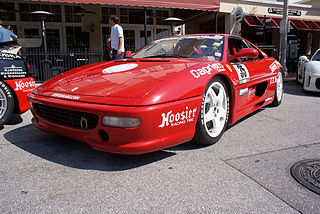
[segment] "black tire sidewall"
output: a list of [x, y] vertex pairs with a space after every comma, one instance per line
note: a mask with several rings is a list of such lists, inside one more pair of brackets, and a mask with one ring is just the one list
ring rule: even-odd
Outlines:
[[[228, 89], [226, 85], [223, 80], [219, 77], [213, 77], [215, 78], [211, 79], [207, 85], [203, 94], [203, 97], [199, 114], [196, 126], [196, 131], [195, 136], [193, 141], [196, 143], [206, 145], [211, 145], [217, 142], [222, 136], [228, 124], [229, 116], [229, 110], [230, 106], [229, 99], [229, 94]], [[222, 84], [226, 93], [227, 99], [227, 114], [225, 124], [220, 134], [216, 137], [211, 137], [207, 132], [204, 124], [205, 98], [207, 92], [212, 83], [215, 83], [213, 82], [218, 82]]]
[[5, 94], [7, 101], [7, 107], [4, 114], [2, 118], [0, 118], [0, 127], [2, 127], [10, 118], [12, 114], [14, 107], [14, 96], [12, 91], [8, 85], [5, 82], [1, 81], [0, 81], [0, 90]]

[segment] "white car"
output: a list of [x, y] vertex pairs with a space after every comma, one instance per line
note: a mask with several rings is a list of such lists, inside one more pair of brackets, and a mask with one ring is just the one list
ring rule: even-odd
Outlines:
[[311, 58], [310, 60], [305, 56], [300, 56], [299, 60], [297, 76], [297, 83], [301, 83], [303, 86], [303, 90], [308, 91], [320, 92], [320, 49], [318, 49]]

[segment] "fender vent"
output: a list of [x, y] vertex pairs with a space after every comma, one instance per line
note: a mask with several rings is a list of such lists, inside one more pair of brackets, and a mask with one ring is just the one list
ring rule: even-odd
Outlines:
[[255, 95], [259, 97], [261, 97], [265, 92], [267, 88], [268, 84], [268, 82], [263, 82], [256, 85], [256, 91]]

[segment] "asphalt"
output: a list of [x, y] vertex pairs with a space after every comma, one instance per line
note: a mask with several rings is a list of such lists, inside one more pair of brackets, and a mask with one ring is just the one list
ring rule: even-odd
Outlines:
[[290, 169], [293, 164], [303, 159], [320, 158], [320, 136], [319, 132], [320, 120], [319, 108], [320, 104], [320, 95], [315, 93], [303, 93], [300, 86], [296, 85], [293, 79], [286, 79], [284, 99], [279, 108], [266, 107], [246, 117], [228, 129], [217, 144], [205, 147], [195, 145], [188, 143], [161, 151], [139, 156], [124, 156], [95, 151], [86, 144], [38, 130], [30, 123], [31, 115], [29, 111], [20, 118], [16, 117], [0, 131], [2, 137], [0, 141], [0, 213], [145, 213], [256, 213], [277, 213], [281, 214], [292, 213], [319, 214], [320, 196], [296, 182], [290, 174]]

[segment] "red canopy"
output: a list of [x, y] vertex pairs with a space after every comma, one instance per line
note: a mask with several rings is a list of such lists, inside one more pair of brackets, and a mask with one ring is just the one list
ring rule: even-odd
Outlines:
[[191, 0], [33, 0], [31, 1], [53, 2], [63, 3], [94, 4], [115, 5], [138, 6], [152, 7], [169, 8], [191, 9], [196, 10], [218, 11], [220, 6], [220, 0], [203, 0], [199, 1]]
[[[316, 31], [320, 31], [320, 22], [316, 20], [307, 20], [303, 19], [289, 18], [290, 24], [290, 29], [305, 30]], [[247, 15], [244, 20], [247, 25], [253, 27], [263, 27], [264, 23], [264, 17], [262, 16], [251, 15]], [[280, 17], [266, 17], [267, 19], [271, 19], [266, 24], [267, 26], [271, 26], [274, 28], [280, 28], [280, 21], [283, 19]]]

